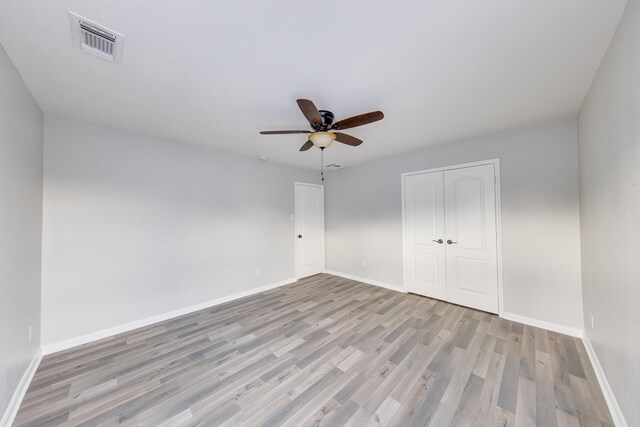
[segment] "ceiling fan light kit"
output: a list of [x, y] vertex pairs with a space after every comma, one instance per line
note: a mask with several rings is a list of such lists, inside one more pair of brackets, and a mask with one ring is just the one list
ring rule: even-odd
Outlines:
[[329, 147], [336, 138], [336, 136], [333, 132], [322, 131], [320, 132], [315, 132], [309, 135], [309, 140], [317, 147], [323, 149]]
[[359, 146], [363, 141], [350, 135], [339, 132], [332, 132], [335, 130], [341, 130], [365, 125], [383, 119], [385, 115], [380, 111], [376, 111], [352, 117], [333, 123], [334, 115], [332, 112], [325, 110], [318, 110], [311, 100], [303, 99], [298, 99], [297, 103], [303, 114], [310, 124], [312, 131], [304, 130], [290, 130], [262, 131], [259, 133], [264, 135], [283, 134], [309, 134], [308, 139], [301, 147], [299, 151], [306, 151], [315, 146], [321, 150], [321, 173], [322, 179], [324, 182], [323, 165], [323, 155], [324, 149], [330, 146], [334, 140], [346, 145], [355, 146]]

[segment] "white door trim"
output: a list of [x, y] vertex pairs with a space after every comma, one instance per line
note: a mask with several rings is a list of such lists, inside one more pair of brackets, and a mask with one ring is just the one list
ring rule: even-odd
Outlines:
[[503, 268], [502, 231], [501, 209], [500, 170], [500, 160], [496, 158], [486, 160], [433, 168], [402, 173], [401, 178], [402, 210], [402, 227], [403, 231], [402, 235], [403, 253], [403, 281], [402, 285], [406, 293], [407, 290], [406, 279], [406, 242], [404, 230], [406, 225], [405, 200], [405, 177], [413, 175], [457, 169], [483, 165], [493, 165], [495, 173], [496, 230], [497, 238], [497, 264], [499, 315], [502, 318], [504, 313]]
[[[295, 213], [296, 209], [296, 203], [297, 193], [296, 189], [298, 185], [319, 188], [322, 192], [323, 205], [322, 226], [322, 248], [321, 271], [325, 271], [326, 267], [326, 253], [325, 230], [325, 224], [324, 192], [324, 185], [314, 184], [296, 181], [294, 181], [294, 205], [293, 207]], [[298, 266], [299, 256], [297, 248], [298, 218], [296, 214], [294, 214], [294, 232], [292, 237], [294, 244], [294, 269], [295, 279], [299, 280], [301, 277]]]

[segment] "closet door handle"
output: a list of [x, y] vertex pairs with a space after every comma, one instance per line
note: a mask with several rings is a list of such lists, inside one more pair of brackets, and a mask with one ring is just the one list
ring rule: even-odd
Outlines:
[[450, 238], [448, 241], [447, 239], [447, 244], [451, 245], [452, 244], [456, 244], [459, 242], [452, 241]]
[[443, 239], [436, 239], [438, 240], [433, 239], [435, 240], [431, 240], [436, 243], [441, 244], [443, 243]]

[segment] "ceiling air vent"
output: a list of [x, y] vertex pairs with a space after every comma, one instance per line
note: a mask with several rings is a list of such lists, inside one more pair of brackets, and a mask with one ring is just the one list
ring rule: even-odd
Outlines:
[[106, 60], [120, 63], [122, 58], [122, 51], [124, 40], [124, 36], [78, 15], [69, 11], [73, 42], [74, 46]]

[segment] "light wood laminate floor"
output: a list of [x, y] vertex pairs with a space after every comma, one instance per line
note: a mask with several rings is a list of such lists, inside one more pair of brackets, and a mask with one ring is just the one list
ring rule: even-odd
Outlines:
[[329, 275], [318, 275], [286, 286], [45, 357], [37, 371], [19, 411], [15, 426], [63, 425], [95, 426], [99, 425], [184, 426], [206, 425], [245, 426], [368, 425], [429, 426], [613, 426], [611, 418], [581, 340], [509, 321], [490, 314], [410, 294], [404, 294]]

